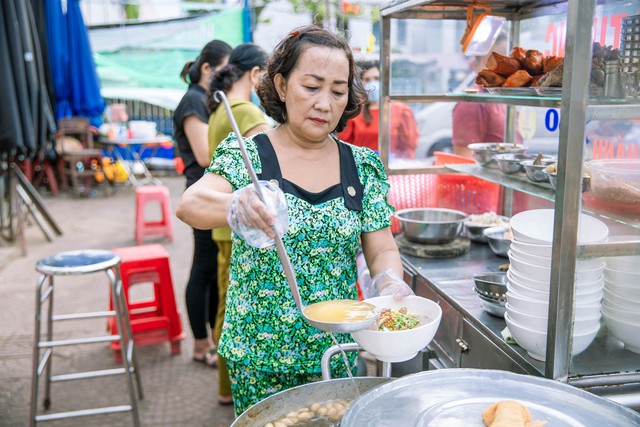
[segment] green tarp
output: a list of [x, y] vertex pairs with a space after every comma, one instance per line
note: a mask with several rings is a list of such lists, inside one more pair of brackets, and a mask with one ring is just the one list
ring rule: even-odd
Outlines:
[[[161, 24], [149, 24], [155, 26], [148, 28], [147, 32], [153, 32], [157, 37], [149, 37], [145, 32], [144, 25], [137, 26], [128, 37], [125, 44], [116, 50], [101, 49], [99, 39], [94, 49], [94, 57], [102, 88], [117, 87], [143, 87], [184, 89], [186, 85], [179, 76], [183, 66], [187, 61], [194, 60], [203, 46], [214, 38], [223, 40], [234, 46], [242, 43], [242, 9], [230, 9], [220, 13], [210, 14], [202, 19], [187, 21], [183, 24], [172, 22], [166, 24], [167, 31], [163, 32]], [[109, 31], [117, 32], [123, 28], [99, 29], [102, 39], [109, 39]], [[140, 40], [135, 40], [138, 33]]]

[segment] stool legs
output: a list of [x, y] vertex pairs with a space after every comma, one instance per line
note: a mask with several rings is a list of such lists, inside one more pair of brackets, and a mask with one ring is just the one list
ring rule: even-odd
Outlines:
[[[44, 274], [39, 275], [36, 284], [35, 336], [34, 340], [31, 391], [30, 425], [35, 426], [37, 422], [58, 419], [101, 414], [132, 411], [134, 427], [140, 427], [138, 404], [135, 389], [137, 385], [139, 399], [143, 399], [143, 390], [139, 375], [138, 366], [127, 306], [120, 277], [119, 266], [105, 270], [110, 286], [114, 311], [53, 315], [54, 280], [52, 275]], [[77, 380], [121, 374], [127, 375], [130, 405], [124, 405], [40, 415], [37, 412], [40, 377], [44, 372], [45, 376], [44, 410], [50, 409], [51, 401], [51, 382]], [[114, 341], [119, 340], [125, 368], [107, 369], [89, 372], [74, 373], [52, 376], [53, 349], [58, 346], [73, 345]], [[102, 318], [114, 316], [121, 333], [104, 337], [94, 337], [53, 341], [53, 322], [60, 320], [75, 320], [89, 318]], [[41, 341], [43, 316], [43, 307], [47, 304], [46, 325], [46, 342]], [[41, 350], [45, 351], [41, 358]]]

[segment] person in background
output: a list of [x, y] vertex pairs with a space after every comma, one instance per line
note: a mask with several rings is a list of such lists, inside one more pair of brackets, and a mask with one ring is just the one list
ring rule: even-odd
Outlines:
[[[484, 142], [505, 142], [505, 134], [506, 105], [502, 104], [468, 103], [457, 103], [453, 109], [452, 138], [453, 152], [458, 155], [471, 158], [473, 153], [468, 148], [468, 144]], [[503, 55], [508, 55], [507, 48], [507, 39], [505, 35], [501, 34], [496, 41], [492, 50]], [[486, 62], [491, 54], [481, 57], [474, 57], [471, 63], [472, 70], [476, 73], [485, 68]], [[516, 137], [518, 143], [523, 142], [519, 132]], [[476, 84], [473, 89], [481, 89]]]
[[[356, 257], [361, 243], [374, 286], [382, 295], [412, 295], [411, 288], [402, 281], [402, 264], [397, 246], [390, 230], [390, 218], [394, 210], [387, 202], [389, 187], [384, 168], [378, 156], [370, 149], [344, 143], [332, 135], [345, 127], [347, 120], [358, 115], [367, 95], [360, 81], [352, 53], [345, 39], [321, 27], [307, 26], [291, 32], [274, 49], [257, 91], [267, 115], [280, 124], [273, 129], [244, 139], [249, 157], [258, 175], [267, 203], [262, 203], [256, 194], [243, 161], [235, 135], [229, 135], [218, 147], [206, 174], [183, 194], [176, 215], [192, 227], [213, 228], [230, 225], [233, 231], [229, 286], [225, 319], [218, 349], [228, 363], [236, 415], [276, 392], [321, 379], [321, 356], [334, 343], [330, 335], [309, 325], [298, 309], [291, 294], [273, 239], [277, 230], [290, 257], [303, 301], [307, 304], [328, 300], [357, 298], [356, 282], [357, 274]], [[353, 340], [346, 334], [335, 334], [335, 339], [343, 343]], [[336, 359], [333, 369], [338, 373], [339, 365]]]
[[[190, 86], [175, 110], [173, 119], [174, 137], [185, 166], [186, 189], [203, 176], [205, 166], [209, 165], [210, 159], [208, 151], [207, 126], [209, 115], [205, 100], [209, 80], [215, 71], [226, 64], [232, 48], [224, 41], [214, 40], [205, 45], [197, 59], [186, 63], [181, 73], [181, 78]], [[217, 363], [216, 349], [208, 328], [213, 334], [218, 304], [217, 266], [215, 261], [217, 256], [217, 247], [211, 239], [211, 230], [193, 228], [194, 248], [191, 269], [185, 293], [187, 312], [194, 339], [193, 360], [215, 367]]]
[[[380, 75], [379, 65], [377, 61], [359, 63], [361, 79], [368, 94], [368, 100], [365, 104], [362, 113], [355, 118], [348, 121], [345, 129], [338, 134], [338, 138], [358, 146], [367, 147], [377, 152], [379, 148], [379, 121]], [[409, 106], [400, 102], [392, 102], [391, 106], [390, 119], [390, 156], [394, 158], [411, 159], [415, 158], [415, 151], [418, 141], [419, 133], [413, 112]]]
[[[212, 158], [220, 142], [226, 138], [233, 129], [224, 107], [214, 96], [215, 91], [221, 91], [225, 93], [240, 131], [244, 135], [248, 137], [269, 129], [263, 111], [251, 101], [257, 83], [264, 73], [268, 57], [267, 53], [257, 45], [249, 43], [244, 43], [234, 48], [229, 58], [229, 63], [218, 71], [211, 80], [209, 88], [208, 105], [212, 113], [209, 119], [208, 138], [209, 158]], [[225, 314], [225, 303], [229, 281], [229, 269], [232, 247], [230, 227], [213, 229], [213, 239], [218, 249], [218, 283], [219, 299], [214, 340], [217, 344], [220, 337]], [[218, 400], [220, 404], [232, 404], [233, 400], [228, 371], [224, 358], [219, 357], [219, 385]]]

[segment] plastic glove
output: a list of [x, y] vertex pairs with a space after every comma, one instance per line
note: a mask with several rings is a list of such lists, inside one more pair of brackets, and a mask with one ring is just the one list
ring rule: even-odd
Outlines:
[[274, 229], [281, 237], [286, 233], [288, 226], [288, 213], [286, 200], [284, 194], [278, 186], [268, 181], [259, 181], [265, 203], [261, 201], [252, 184], [235, 191], [226, 208], [226, 217], [231, 229], [251, 246], [259, 248], [263, 248], [274, 245]]
[[411, 288], [391, 269], [387, 269], [382, 272], [377, 274], [372, 280], [372, 286], [380, 296], [389, 295], [393, 295], [395, 298], [400, 299], [407, 296], [415, 295]]

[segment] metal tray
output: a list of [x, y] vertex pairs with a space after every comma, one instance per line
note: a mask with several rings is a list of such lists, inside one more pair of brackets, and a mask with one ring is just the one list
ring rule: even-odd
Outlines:
[[489, 87], [485, 89], [489, 92], [489, 93], [493, 95], [516, 96], [531, 96], [536, 95], [534, 88], [530, 87]]
[[351, 404], [342, 421], [341, 427], [399, 427], [485, 427], [481, 413], [492, 404], [502, 400], [517, 400], [528, 408], [534, 420], [546, 420], [549, 426], [570, 426], [575, 427], [608, 426], [640, 426], [640, 414], [612, 401], [560, 382], [543, 378], [495, 370], [465, 369], [460, 368], [427, 371], [407, 376], [370, 390]]

